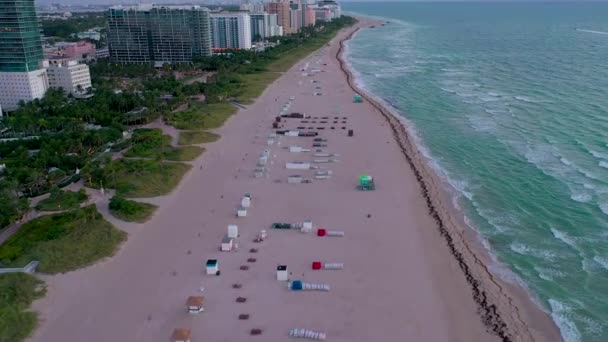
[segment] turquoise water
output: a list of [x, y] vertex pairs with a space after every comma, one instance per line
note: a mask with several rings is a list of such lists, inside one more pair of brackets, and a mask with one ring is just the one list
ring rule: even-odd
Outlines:
[[348, 57], [363, 87], [395, 106], [412, 124], [434, 166], [458, 194], [455, 201], [500, 261], [507, 266], [534, 292], [545, 309], [549, 311], [567, 341], [608, 341], [608, 138], [608, 3], [492, 3], [344, 3], [344, 10], [386, 18], [391, 21], [388, 25], [360, 32], [348, 45]]

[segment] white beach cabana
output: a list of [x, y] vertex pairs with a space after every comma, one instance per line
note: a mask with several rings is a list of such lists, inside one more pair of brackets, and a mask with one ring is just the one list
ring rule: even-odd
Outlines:
[[219, 263], [217, 259], [208, 259], [205, 266], [206, 268], [206, 274], [211, 275], [217, 275], [219, 271]]
[[232, 239], [236, 239], [238, 236], [239, 235], [238, 230], [238, 226], [233, 224], [231, 224], [227, 226], [227, 236]]
[[277, 267], [276, 275], [278, 281], [288, 281], [289, 276], [288, 274], [288, 270], [286, 265], [280, 265], [278, 266]]
[[234, 241], [233, 239], [228, 237], [228, 235], [225, 235], [222, 240], [221, 243], [220, 247], [220, 251], [227, 252], [231, 251], [233, 249], [234, 245]]
[[290, 162], [286, 163], [286, 168], [289, 169], [299, 169], [304, 170], [309, 169], [311, 168], [311, 164], [306, 162]]
[[303, 177], [300, 175], [289, 175], [288, 178], [288, 183], [291, 184], [298, 184], [302, 183]]
[[242, 207], [238, 207], [240, 208], [237, 208], [237, 215], [235, 216], [240, 217], [246, 217], [247, 215], [247, 209]]
[[251, 198], [249, 197], [244, 196], [241, 200], [241, 207], [245, 208], [249, 208], [251, 205]]

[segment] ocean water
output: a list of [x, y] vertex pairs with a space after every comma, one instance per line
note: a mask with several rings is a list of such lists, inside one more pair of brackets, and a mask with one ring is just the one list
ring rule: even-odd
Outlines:
[[524, 282], [539, 302], [552, 316], [566, 341], [608, 341], [608, 3], [344, 3], [345, 11], [381, 17], [391, 22], [385, 26], [361, 31], [347, 46], [348, 59], [364, 88], [393, 105], [411, 124], [433, 166], [453, 189], [456, 203], [498, 260], [512, 270], [505, 275]]

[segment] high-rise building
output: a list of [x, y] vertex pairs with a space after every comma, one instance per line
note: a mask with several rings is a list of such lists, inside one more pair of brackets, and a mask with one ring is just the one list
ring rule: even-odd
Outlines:
[[2, 0], [0, 3], [0, 71], [5, 72], [25, 72], [39, 70], [39, 62], [44, 59], [40, 31], [41, 27], [36, 14], [34, 0]]
[[213, 48], [251, 49], [252, 45], [251, 20], [250, 15], [246, 13], [212, 13], [211, 18], [212, 44]]
[[314, 7], [310, 6], [305, 8], [305, 17], [304, 26], [314, 26], [316, 23], [316, 11]]
[[253, 13], [257, 13], [264, 12], [264, 3], [262, 2], [258, 2], [253, 4], [252, 11]]
[[292, 31], [292, 33], [298, 32], [302, 27], [302, 11], [299, 9], [293, 10], [295, 9], [291, 9], [290, 12], [290, 27]]
[[277, 14], [278, 25], [282, 27], [285, 34], [292, 33], [292, 30], [290, 26], [290, 5], [288, 1], [284, 1], [280, 2], [273, 2], [267, 3], [267, 12], [270, 14]]
[[316, 10], [316, 20], [321, 21], [330, 21], [335, 18], [339, 18], [341, 15], [341, 6], [334, 0], [318, 0], [317, 3], [318, 8]]
[[116, 63], [133, 63], [144, 64], [153, 63], [156, 67], [164, 64], [187, 63], [191, 62], [193, 57], [211, 55], [211, 29], [209, 12], [207, 8], [196, 6], [166, 6], [140, 5], [140, 6], [124, 8], [120, 6], [111, 8], [108, 13], [108, 40], [111, 60]]
[[45, 69], [42, 68], [43, 52], [40, 33], [40, 24], [37, 17], [34, 0], [0, 0], [0, 105], [4, 110], [9, 111], [17, 109], [20, 101], [28, 102], [34, 99], [43, 97], [48, 87], [48, 81]]
[[269, 23], [269, 14], [265, 13], [250, 13], [251, 23], [251, 33], [252, 41], [257, 41], [262, 40], [268, 37], [268, 33], [269, 29], [268, 27]]
[[263, 40], [271, 37], [281, 35], [279, 27], [277, 24], [277, 14], [270, 14], [264, 12], [260, 13], [250, 13], [251, 21], [251, 33], [253, 41]]

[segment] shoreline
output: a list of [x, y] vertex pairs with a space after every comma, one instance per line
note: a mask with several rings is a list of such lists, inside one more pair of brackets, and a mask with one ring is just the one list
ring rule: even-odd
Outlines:
[[[191, 163], [204, 163], [205, 169], [188, 171], [174, 191], [160, 199], [162, 205], [148, 223], [138, 227], [114, 257], [91, 267], [51, 277], [47, 280], [49, 293], [33, 306], [41, 313], [40, 325], [30, 340], [50, 341], [69, 340], [91, 340], [165, 341], [175, 327], [192, 328], [193, 340], [230, 341], [238, 342], [250, 339], [249, 331], [263, 329], [263, 341], [284, 341], [289, 328], [302, 327], [326, 330], [333, 342], [400, 341], [404, 336], [421, 341], [496, 341], [498, 336], [490, 332], [479, 318], [479, 308], [471, 299], [471, 291], [460, 267], [442, 246], [444, 235], [437, 235], [434, 217], [427, 215], [428, 203], [434, 205], [434, 193], [422, 196], [415, 176], [426, 177], [397, 155], [404, 152], [399, 134], [408, 134], [395, 117], [377, 115], [375, 102], [359, 104], [352, 102], [352, 77], [345, 73], [344, 63], [339, 57], [344, 42], [362, 25], [358, 23], [341, 31], [326, 45], [301, 59], [265, 89], [253, 104], [241, 110], [216, 131], [224, 137], [208, 146], [207, 152]], [[286, 184], [285, 179], [292, 172], [282, 167], [295, 157], [284, 146], [310, 143], [304, 138], [280, 137], [274, 145], [266, 144], [266, 137], [281, 105], [295, 96], [291, 110], [312, 115], [332, 115], [331, 104], [340, 115], [348, 115], [347, 126], [357, 132], [354, 139], [340, 129], [319, 131], [330, 140], [330, 152], [340, 152], [340, 161], [330, 166], [333, 173], [331, 179], [300, 185]], [[269, 230], [271, 237], [263, 244], [251, 244], [257, 233], [272, 222], [299, 222], [309, 218], [320, 227], [344, 229], [347, 237], [340, 239], [320, 239], [312, 235]], [[332, 284], [332, 292], [299, 294], [286, 290], [284, 284], [277, 282], [274, 273], [278, 262], [288, 265], [295, 276], [308, 281]], [[218, 244], [230, 223], [239, 223], [239, 250], [233, 253], [218, 252]], [[353, 188], [359, 172], [370, 172], [385, 184], [370, 192], [358, 192]], [[186, 298], [201, 292], [205, 297], [205, 312], [201, 318], [185, 314], [183, 304]], [[251, 173], [261, 150], [271, 150], [270, 177], [254, 178]], [[235, 205], [245, 191], [254, 194], [254, 204], [247, 218], [234, 218]], [[346, 263], [345, 271], [310, 271], [310, 260], [320, 260]], [[205, 275], [200, 263], [209, 258], [221, 259], [222, 277]], [[489, 302], [492, 293], [479, 291], [491, 315], [499, 311], [503, 320], [502, 307]], [[304, 63], [316, 64], [322, 72], [304, 76], [299, 70]], [[523, 333], [508, 341], [557, 340], [548, 338], [529, 339]], [[313, 79], [330, 95], [318, 97]], [[240, 314], [252, 315], [248, 321], [236, 320]], [[247, 298], [247, 303], [234, 302], [236, 296]], [[543, 334], [550, 329], [538, 324]], [[501, 324], [491, 316], [490, 324]]]
[[[550, 322], [540, 322], [545, 326], [549, 325], [553, 333], [546, 336], [551, 341], [555, 341], [555, 332], [563, 340], [558, 327], [545, 309], [536, 300], [525, 284], [514, 284], [493, 274], [487, 266], [488, 262], [498, 263], [502, 267], [508, 267], [496, 260], [492, 260], [491, 253], [481, 242], [479, 233], [465, 223], [465, 229], [460, 228], [464, 222], [454, 222], [454, 211], [460, 216], [465, 214], [457, 211], [451, 204], [447, 205], [443, 203], [447, 197], [443, 182], [430, 167], [414, 141], [404, 122], [399, 116], [377, 100], [367, 91], [355, 84], [357, 79], [345, 56], [346, 42], [354, 38], [362, 27], [358, 27], [340, 42], [340, 48], [335, 56], [338, 61], [350, 88], [368, 101], [390, 126], [395, 140], [399, 145], [403, 156], [414, 173], [420, 189], [420, 193], [424, 198], [430, 214], [436, 224], [437, 228], [452, 256], [458, 263], [470, 286], [474, 300], [478, 307], [482, 322], [505, 342], [514, 340], [535, 341], [540, 339], [533, 333], [534, 329], [527, 325], [524, 319], [534, 315], [536, 319], [546, 320]], [[514, 311], [515, 315], [505, 318], [504, 312]], [[465, 237], [471, 233], [478, 236]], [[478, 239], [470, 241], [472, 237]], [[520, 306], [524, 312], [520, 312]], [[516, 332], [514, 337], [512, 331]]]

